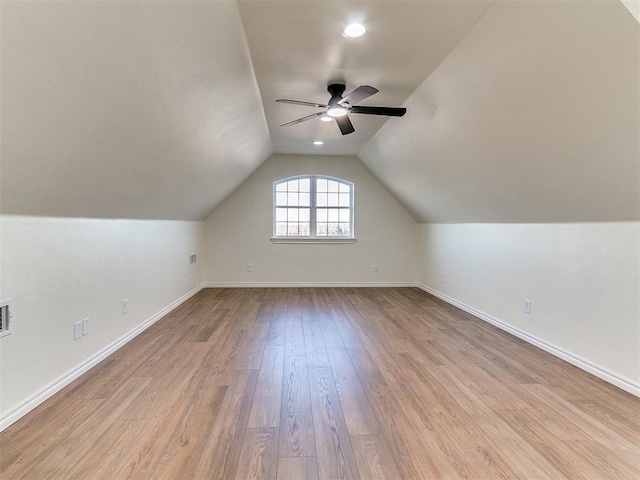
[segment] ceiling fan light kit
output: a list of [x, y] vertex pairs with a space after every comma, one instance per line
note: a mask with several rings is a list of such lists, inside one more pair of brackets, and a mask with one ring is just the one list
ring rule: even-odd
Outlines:
[[352, 23], [348, 25], [343, 29], [343, 36], [351, 38], [355, 38], [363, 36], [366, 32], [366, 28], [362, 24], [356, 23]]
[[359, 106], [355, 104], [373, 95], [379, 91], [375, 88], [367, 85], [362, 85], [343, 97], [342, 95], [347, 87], [343, 84], [333, 83], [328, 86], [328, 91], [331, 96], [328, 103], [324, 104], [294, 100], [286, 99], [277, 99], [276, 102], [285, 103], [322, 108], [323, 111], [303, 117], [281, 125], [282, 126], [290, 126], [318, 117], [324, 121], [330, 121], [332, 117], [336, 122], [342, 134], [346, 135], [354, 132], [355, 130], [348, 116], [349, 113], [360, 114], [402, 117], [406, 112], [406, 108], [402, 107], [393, 107]]

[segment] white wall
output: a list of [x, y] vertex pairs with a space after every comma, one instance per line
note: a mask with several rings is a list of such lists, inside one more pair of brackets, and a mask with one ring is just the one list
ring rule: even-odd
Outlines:
[[[577, 359], [615, 377], [623, 387], [625, 382], [640, 391], [640, 222], [622, 223], [552, 224], [433, 224], [420, 226], [420, 283], [459, 302], [555, 347]], [[523, 313], [523, 299], [532, 300], [532, 311], [530, 315]], [[442, 280], [446, 272], [447, 282]]]
[[[1, 245], [0, 270], [2, 278], [0, 299], [12, 298], [14, 311], [11, 335], [0, 338], [0, 424], [32, 399], [89, 359], [200, 285], [205, 226], [199, 222], [118, 220], [3, 216], [0, 220]], [[73, 340], [73, 323], [90, 316], [91, 333], [77, 340]], [[189, 254], [197, 252], [200, 258], [197, 266], [189, 267]], [[122, 301], [126, 297], [129, 301], [129, 313], [122, 315]]]
[[[206, 257], [205, 282], [222, 283], [273, 283], [414, 283], [417, 278], [417, 223], [356, 157], [274, 155], [268, 160], [206, 220]], [[349, 180], [355, 184], [355, 232], [357, 244], [272, 244], [272, 183], [278, 179], [301, 174], [324, 174]], [[246, 272], [246, 264], [253, 264], [253, 273]], [[379, 273], [371, 271], [374, 264], [379, 265]]]

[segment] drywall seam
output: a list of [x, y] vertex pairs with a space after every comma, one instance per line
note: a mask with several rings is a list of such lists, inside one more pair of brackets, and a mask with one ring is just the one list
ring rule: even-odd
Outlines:
[[196, 287], [158, 312], [123, 336], [110, 344], [50, 383], [23, 401], [0, 417], [0, 432], [18, 420], [76, 379], [123, 346], [187, 300], [196, 294], [204, 288], [204, 283]]
[[356, 287], [376, 287], [380, 288], [387, 287], [416, 287], [416, 282], [394, 282], [392, 283], [386, 282], [379, 283], [373, 282], [287, 282], [204, 282], [204, 288], [309, 288], [314, 287], [318, 288], [329, 287], [343, 288]]
[[478, 310], [421, 283], [417, 283], [415, 286], [428, 293], [435, 296], [456, 307], [468, 313], [549, 353], [585, 371], [640, 398], [640, 386], [634, 382], [618, 375], [585, 359], [514, 327], [490, 315]]

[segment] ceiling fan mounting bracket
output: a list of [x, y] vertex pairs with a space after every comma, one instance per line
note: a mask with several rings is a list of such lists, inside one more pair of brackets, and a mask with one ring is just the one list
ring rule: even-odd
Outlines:
[[327, 89], [330, 94], [333, 98], [337, 97], [342, 98], [342, 94], [343, 94], [346, 88], [346, 84], [334, 83], [333, 83], [328, 85]]

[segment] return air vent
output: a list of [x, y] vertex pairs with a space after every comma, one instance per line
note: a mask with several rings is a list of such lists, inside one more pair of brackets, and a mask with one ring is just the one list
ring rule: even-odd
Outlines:
[[190, 255], [189, 260], [189, 265], [192, 266], [196, 264], [197, 262], [197, 255], [198, 254], [194, 253]]
[[2, 337], [10, 334], [11, 318], [12, 315], [11, 302], [9, 299], [4, 301], [0, 301], [0, 337]]

